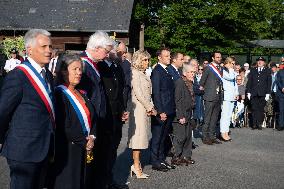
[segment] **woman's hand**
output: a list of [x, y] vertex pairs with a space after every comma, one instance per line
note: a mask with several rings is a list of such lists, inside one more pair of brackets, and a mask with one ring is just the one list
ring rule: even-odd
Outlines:
[[86, 137], [87, 142], [86, 146], [86, 150], [89, 151], [91, 151], [93, 149], [94, 145], [94, 136], [90, 136]]
[[152, 116], [156, 116], [157, 115], [157, 111], [153, 108], [151, 112], [151, 114]]

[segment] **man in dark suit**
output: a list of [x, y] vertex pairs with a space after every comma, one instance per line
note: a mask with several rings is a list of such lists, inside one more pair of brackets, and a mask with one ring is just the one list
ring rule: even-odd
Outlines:
[[181, 69], [183, 65], [184, 60], [183, 62], [183, 54], [181, 53], [174, 53], [171, 57], [171, 63], [168, 67], [168, 71], [169, 73], [172, 77], [174, 81], [175, 81], [181, 77], [182, 75], [180, 68]]
[[166, 161], [165, 153], [164, 149], [165, 145], [165, 140], [168, 135], [171, 125], [175, 115], [175, 110], [174, 87], [174, 82], [171, 75], [167, 72], [167, 67], [170, 63], [170, 49], [163, 48], [157, 52], [159, 62], [153, 70], [151, 75], [152, 87], [152, 93], [154, 106], [158, 113], [156, 117], [152, 117], [152, 124], [151, 129], [152, 133], [151, 148], [151, 161], [153, 170], [162, 171], [166, 172], [175, 166], [169, 165]]
[[97, 120], [96, 131], [97, 133], [95, 142], [96, 146], [94, 149], [94, 155], [96, 159], [94, 167], [89, 171], [94, 171], [95, 178], [93, 183], [88, 184], [95, 188], [104, 188], [106, 179], [101, 173], [107, 168], [103, 166], [104, 160], [102, 155], [105, 151], [103, 142], [104, 140], [104, 134], [101, 132], [104, 130], [105, 122], [104, 124], [106, 113], [106, 96], [105, 91], [102, 80], [100, 71], [98, 67], [98, 62], [103, 60], [109, 53], [113, 47], [113, 41], [106, 32], [98, 31], [91, 35], [87, 44], [87, 48], [80, 56], [83, 62], [83, 72], [82, 76], [81, 81], [78, 87], [86, 91], [88, 97], [91, 101], [95, 109]]
[[[171, 63], [167, 68], [168, 73], [171, 75], [174, 81], [174, 82], [179, 79], [182, 75], [182, 73], [181, 69], [183, 65], [183, 57], [184, 57], [182, 53], [180, 53], [176, 52], [178, 53], [173, 53], [171, 56]], [[169, 135], [168, 137], [167, 135], [165, 142], [165, 152], [166, 156], [170, 156], [170, 157], [174, 155], [174, 149], [172, 148], [172, 144], [171, 139]], [[172, 125], [169, 131], [169, 133], [171, 136], [172, 133]]]
[[102, 86], [102, 83], [99, 70], [97, 64], [97, 63], [105, 58], [113, 47], [113, 42], [106, 33], [101, 31], [98, 31], [91, 36], [90, 37], [87, 46], [87, 48], [80, 56], [83, 61], [83, 72], [81, 82], [79, 87], [87, 91], [87, 95], [91, 101], [95, 108], [96, 112], [98, 118], [104, 118], [106, 111], [105, 97], [104, 90]]
[[105, 178], [107, 178], [107, 183], [108, 187], [115, 188], [120, 188], [118, 184], [114, 183], [112, 170], [114, 166], [116, 160], [117, 154], [117, 150], [121, 140], [122, 134], [122, 128], [123, 122], [128, 119], [128, 114], [125, 109], [124, 102], [124, 93], [125, 80], [123, 71], [118, 61], [121, 61], [117, 55], [115, 49], [109, 53], [109, 57], [102, 61], [98, 63], [98, 67], [100, 71], [103, 86], [106, 96], [106, 116], [104, 120], [104, 125], [102, 129], [97, 130], [103, 137], [102, 145], [104, 149], [100, 152], [106, 165], [105, 168]]
[[131, 64], [126, 58], [126, 46], [124, 42], [120, 42], [119, 40], [117, 50], [117, 57], [118, 57], [117, 61], [118, 63], [121, 67], [123, 71], [125, 80], [124, 91], [123, 93], [125, 98], [124, 99], [124, 105], [126, 108], [127, 110], [128, 106], [127, 105], [129, 100], [131, 97], [131, 81], [132, 77], [131, 68]]
[[265, 65], [265, 58], [261, 57], [260, 57], [256, 59], [257, 63], [257, 67], [252, 69], [251, 70], [249, 76], [248, 74], [247, 90], [247, 96], [250, 101], [251, 99], [252, 112], [253, 124], [252, 129], [256, 129], [257, 127], [260, 131], [262, 129], [262, 125], [264, 117], [264, 108], [269, 98], [271, 91], [271, 86], [272, 80], [271, 73], [270, 69], [266, 68]]
[[283, 131], [284, 129], [284, 68], [280, 70], [279, 70], [276, 76], [277, 93], [276, 93], [278, 98], [279, 106], [279, 124], [277, 130], [279, 131]]
[[217, 51], [212, 54], [212, 60], [211, 64], [206, 67], [200, 81], [200, 89], [205, 91], [204, 92], [204, 97], [205, 113], [204, 123], [202, 126], [203, 140], [202, 140], [204, 144], [211, 145], [215, 143], [218, 144], [222, 142], [217, 141], [216, 138], [215, 134], [217, 122], [220, 112], [221, 108], [222, 86], [220, 66], [221, 61], [222, 57], [220, 52]]
[[5, 79], [1, 92], [0, 103], [0, 144], [2, 144], [2, 155], [6, 157], [10, 170], [11, 181], [10, 186], [11, 189], [34, 189], [43, 188], [45, 180], [46, 170], [49, 157], [53, 156], [54, 144], [54, 133], [55, 123], [53, 99], [53, 80], [52, 75], [49, 71], [45, 69], [45, 65], [49, 63], [51, 58], [51, 41], [49, 31], [38, 29], [31, 29], [25, 35], [25, 44], [28, 54], [28, 60], [9, 73]]

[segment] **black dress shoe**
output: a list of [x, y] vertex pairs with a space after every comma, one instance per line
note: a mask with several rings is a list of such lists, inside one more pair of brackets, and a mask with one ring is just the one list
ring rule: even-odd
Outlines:
[[166, 166], [162, 165], [158, 166], [152, 166], [152, 170], [164, 172], [170, 171], [169, 170]]
[[165, 161], [160, 164], [163, 165], [167, 167], [169, 169], [175, 169], [177, 167], [174, 165], [172, 165]]
[[211, 142], [215, 144], [222, 144], [222, 142], [221, 142], [216, 139], [211, 139]]
[[187, 158], [185, 157], [181, 159], [183, 164], [185, 164], [187, 166], [191, 164], [195, 164], [195, 160], [190, 159], [192, 158]]
[[171, 164], [177, 166], [183, 165], [182, 164], [182, 159], [180, 157], [174, 156], [171, 160]]
[[201, 141], [205, 144], [209, 145], [213, 145], [212, 141], [209, 139], [204, 139]]
[[198, 145], [193, 142], [192, 143], [192, 149], [197, 149], [195, 148], [200, 147]]
[[279, 131], [283, 131], [284, 129], [284, 127], [278, 127], [277, 130]]
[[262, 130], [262, 127], [258, 127], [258, 130]]
[[250, 129], [254, 130], [258, 127], [254, 126], [251, 126], [253, 127]]
[[124, 184], [120, 184], [115, 183], [111, 184], [106, 188], [111, 189], [129, 189], [128, 185]]

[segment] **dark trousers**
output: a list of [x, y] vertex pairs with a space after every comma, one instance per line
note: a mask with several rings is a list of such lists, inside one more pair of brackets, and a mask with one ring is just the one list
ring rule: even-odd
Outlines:
[[95, 188], [102, 189], [107, 188], [107, 186], [113, 182], [113, 172], [112, 172], [117, 156], [117, 150], [119, 146], [121, 140], [122, 134], [122, 126], [123, 124], [121, 120], [121, 115], [107, 115], [106, 118], [99, 120], [97, 126], [97, 135], [94, 152], [94, 158], [95, 174], [94, 178], [95, 182]]
[[215, 136], [216, 127], [219, 116], [221, 109], [221, 100], [216, 100], [218, 101], [204, 101], [205, 108], [204, 119], [204, 123], [202, 127], [203, 139], [213, 139], [217, 136]]
[[151, 130], [152, 134], [151, 145], [151, 162], [152, 166], [160, 166], [161, 163], [165, 161], [166, 158], [165, 153], [165, 140], [169, 133], [169, 132], [174, 116], [169, 116], [168, 114], [166, 121], [161, 121], [160, 118], [156, 117], [152, 117], [152, 123]]
[[10, 170], [10, 179], [11, 177], [10, 185], [10, 189], [39, 189], [43, 188], [46, 183], [45, 182], [46, 173], [47, 169], [47, 163], [48, 163], [47, 159], [41, 162], [37, 163], [29, 163], [21, 162], [9, 159], [7, 159], [7, 162], [9, 166]]
[[263, 96], [255, 96], [251, 98], [252, 113], [253, 123], [253, 127], [258, 127], [258, 128], [262, 127], [262, 125], [264, 118], [264, 108], [266, 104], [265, 97]]
[[192, 129], [189, 123], [184, 123], [186, 124], [182, 125], [178, 123], [173, 123], [173, 136], [174, 134], [173, 142], [175, 154], [175, 156], [180, 157], [182, 157], [191, 158], [192, 154]]
[[282, 128], [284, 128], [284, 98], [278, 98], [279, 100], [278, 99], [279, 103], [279, 125], [278, 126]]

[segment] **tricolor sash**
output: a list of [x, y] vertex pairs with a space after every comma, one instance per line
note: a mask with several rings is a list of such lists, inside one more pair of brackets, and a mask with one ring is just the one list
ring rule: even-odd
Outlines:
[[79, 120], [81, 124], [82, 129], [85, 136], [87, 136], [90, 134], [91, 124], [91, 120], [90, 113], [88, 109], [85, 104], [81, 103], [76, 97], [67, 87], [63, 85], [59, 85], [56, 89], [58, 89], [62, 91], [66, 96], [70, 102], [76, 113]]
[[55, 114], [53, 102], [53, 97], [47, 83], [46, 83], [42, 77], [36, 70], [29, 62], [25, 62], [16, 67], [21, 70], [22, 70], [29, 80], [37, 92], [44, 103], [52, 119], [52, 123], [54, 126], [55, 128]]
[[209, 66], [210, 70], [218, 77], [216, 78], [219, 78], [221, 82], [222, 80], [222, 75], [219, 69], [211, 63]]
[[96, 73], [100, 78], [100, 76], [99, 71], [97, 67], [96, 65], [95, 67], [96, 63], [88, 57], [87, 56], [85, 57], [81, 57], [81, 59], [85, 62], [90, 66], [91, 66], [91, 67]]

